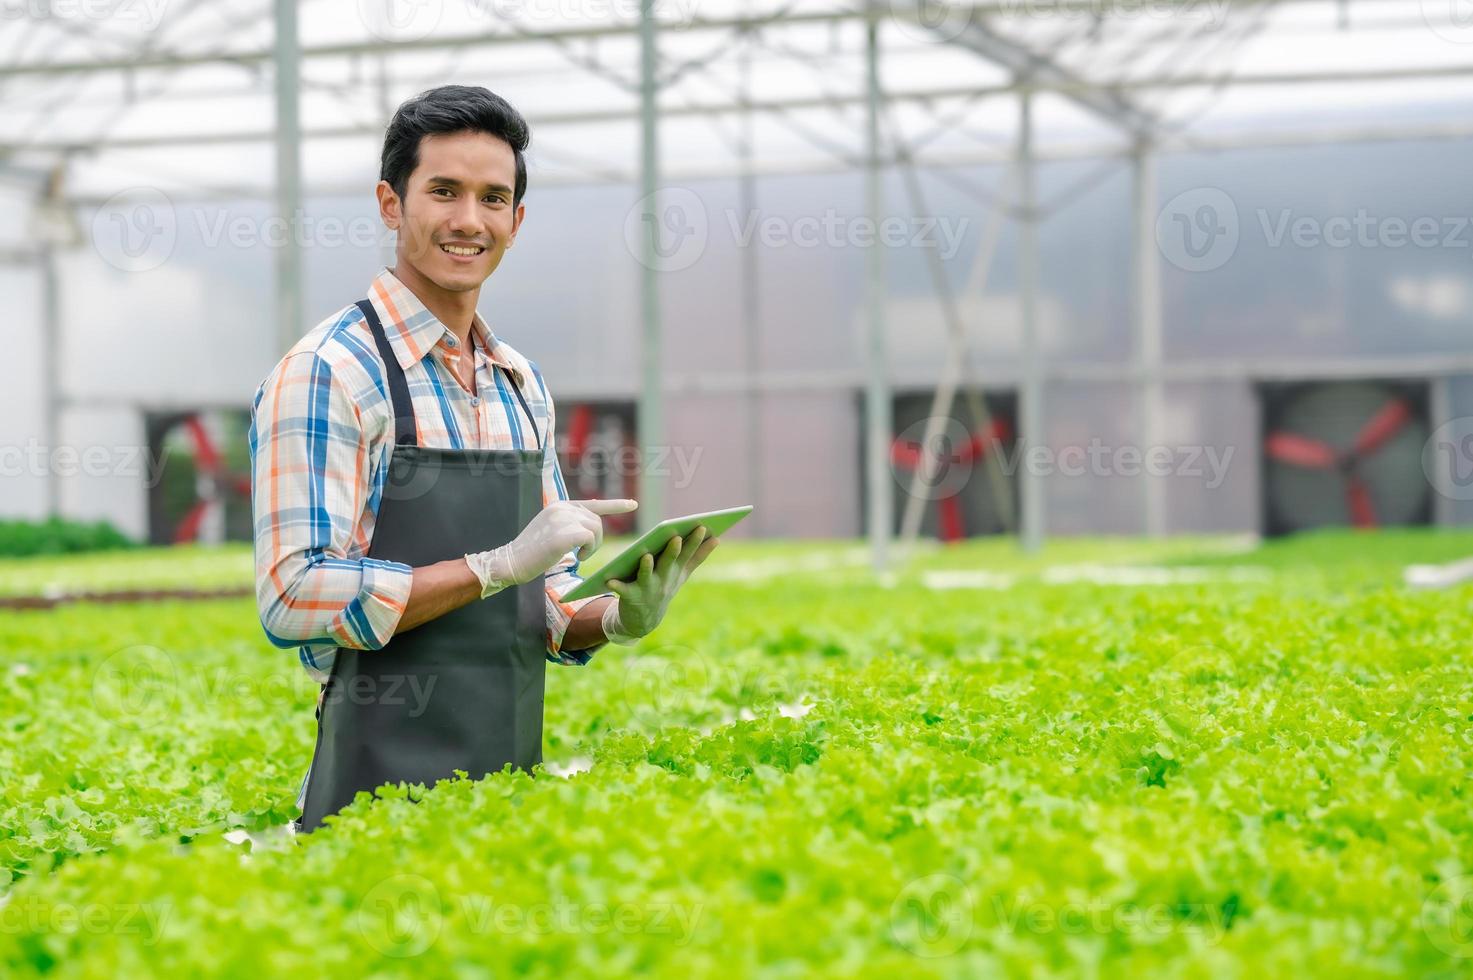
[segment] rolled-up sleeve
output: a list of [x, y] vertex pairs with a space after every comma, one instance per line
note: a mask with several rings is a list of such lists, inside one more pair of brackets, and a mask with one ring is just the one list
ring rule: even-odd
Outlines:
[[[560, 598], [584, 580], [578, 573], [579, 564], [574, 551], [570, 551], [545, 575], [546, 607], [547, 659], [555, 663], [572, 666], [585, 665], [606, 643], [602, 642], [580, 650], [568, 650], [563, 648], [563, 639], [571, 621], [579, 610], [601, 596], [594, 596], [569, 602]], [[561, 473], [555, 447], [555, 411], [552, 399], [537, 367], [531, 364], [535, 380], [541, 392], [546, 409], [546, 430], [543, 466], [543, 503], [568, 499], [567, 489]], [[602, 595], [614, 596], [611, 592]]]
[[262, 625], [271, 643], [286, 649], [308, 643], [330, 643], [350, 649], [380, 649], [390, 640], [408, 603], [413, 569], [402, 563], [350, 556], [355, 530], [371, 490], [372, 471], [367, 439], [349, 387], [317, 352], [303, 350], [284, 359], [260, 387], [253, 402], [249, 438], [257, 604]]

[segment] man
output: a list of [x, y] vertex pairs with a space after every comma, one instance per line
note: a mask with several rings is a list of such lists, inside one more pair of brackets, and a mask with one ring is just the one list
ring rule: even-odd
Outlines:
[[461, 769], [477, 779], [508, 764], [527, 770], [540, 761], [545, 662], [582, 666], [605, 642], [632, 643], [657, 627], [677, 590], [718, 544], [701, 529], [643, 561], [634, 581], [610, 583], [614, 592], [570, 603], [559, 598], [580, 582], [577, 565], [602, 543], [601, 516], [634, 510], [634, 500], [569, 501], [555, 456], [553, 402], [538, 367], [494, 334], [476, 312], [481, 286], [512, 246], [525, 215], [527, 124], [514, 107], [482, 87], [444, 86], [411, 99], [397, 110], [386, 132], [376, 193], [383, 222], [397, 232], [396, 263], [373, 278], [367, 297], [329, 317], [298, 342], [264, 381], [254, 399], [250, 432], [258, 607], [263, 627], [274, 645], [298, 649], [303, 666], [322, 684], [314, 758], [299, 796], [300, 830], [311, 831], [356, 796], [386, 782], [432, 783]]

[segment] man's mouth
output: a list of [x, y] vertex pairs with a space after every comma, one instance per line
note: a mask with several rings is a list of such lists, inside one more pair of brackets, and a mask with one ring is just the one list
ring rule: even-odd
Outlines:
[[464, 257], [472, 257], [480, 254], [485, 251], [485, 248], [480, 246], [464, 246], [445, 244], [441, 244], [440, 249], [445, 252], [452, 255]]

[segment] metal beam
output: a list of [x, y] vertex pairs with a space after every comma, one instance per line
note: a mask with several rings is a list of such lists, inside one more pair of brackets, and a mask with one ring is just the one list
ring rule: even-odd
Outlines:
[[[297, 227], [303, 200], [301, 166], [297, 0], [275, 0], [275, 105], [276, 211], [285, 228]], [[304, 332], [301, 257], [297, 236], [288, 234], [276, 250], [276, 292], [277, 334], [280, 351], [283, 355]]]
[[[60, 276], [58, 271], [59, 259], [56, 246], [47, 241], [39, 247], [42, 299], [41, 336], [42, 362], [41, 368], [43, 417], [42, 424], [42, 442], [53, 454], [61, 443], [60, 420], [62, 407], [60, 351], [62, 325]], [[45, 487], [47, 517], [61, 517], [60, 481], [55, 466], [47, 467]]]
[[[1151, 146], [1143, 141], [1136, 150], [1133, 162], [1133, 264], [1132, 299], [1133, 354], [1142, 378], [1137, 387], [1138, 426], [1144, 454], [1161, 443], [1163, 437], [1164, 385], [1156, 376], [1163, 360], [1163, 326], [1160, 251], [1154, 233], [1159, 208], [1154, 154]], [[1153, 538], [1164, 537], [1167, 531], [1165, 481], [1144, 471], [1139, 478], [1141, 482], [1142, 526], [1146, 535]]]
[[[553, 43], [640, 35], [638, 21], [630, 21], [551, 30], [524, 30], [505, 22], [496, 30], [449, 36], [439, 35], [413, 40], [376, 40], [317, 45], [302, 49], [302, 57], [308, 60], [390, 52], [408, 53], [523, 44]], [[150, 53], [139, 56], [0, 66], [0, 77], [31, 75], [36, 76], [116, 71], [120, 72], [205, 65], [259, 66], [274, 59], [272, 49], [250, 49], [232, 53]], [[750, 16], [674, 19], [657, 24], [663, 32], [695, 33], [746, 30], [771, 26], [818, 25], [864, 20], [867, 15], [862, 5], [853, 8], [799, 13], [788, 11]], [[967, 16], [969, 23], [1018, 14], [1021, 0], [998, 0], [991, 2], [949, 5], [949, 10]], [[1048, 0], [1047, 11], [1058, 16], [1096, 14], [1113, 7], [1098, 0]], [[1324, 5], [1327, 0], [1216, 0], [1228, 9], [1248, 9], [1272, 5]], [[892, 4], [890, 14], [917, 20], [906, 8]], [[1118, 5], [1126, 14], [1137, 10], [1140, 5], [1128, 3]]]
[[641, 504], [637, 513], [639, 530], [646, 531], [665, 518], [665, 475], [648, 464], [665, 443], [663, 400], [663, 358], [658, 263], [660, 243], [659, 168], [657, 85], [658, 55], [654, 0], [640, 0], [640, 46], [641, 56], [640, 107], [642, 202], [641, 271], [641, 391], [638, 415], [638, 436], [646, 463], [640, 474]]
[[[1033, 153], [1034, 131], [1031, 94], [1025, 91], [1020, 97], [1018, 149], [1019, 209], [1021, 213], [1018, 252], [1023, 374], [1019, 413], [1020, 435], [1026, 447], [1047, 446], [1042, 355], [1039, 342], [1036, 309], [1038, 270], [1036, 175]], [[1018, 472], [1020, 488], [1020, 536], [1023, 549], [1030, 554], [1042, 547], [1046, 524], [1046, 496], [1041, 474], [1033, 472], [1026, 463]]]
[[[1051, 92], [1067, 96], [1099, 91], [1129, 91], [1213, 87], [1228, 83], [1234, 87], [1473, 78], [1473, 64], [1397, 69], [1374, 72], [1300, 73], [1248, 76], [1200, 75], [1166, 79], [1126, 79], [1091, 81], [1018, 82], [991, 86], [950, 86], [918, 91], [891, 91], [884, 94], [887, 102], [928, 104], [950, 99], [968, 99], [978, 102], [990, 98], [1015, 96], [1023, 92]], [[227, 145], [272, 141], [275, 131], [265, 129], [232, 132], [0, 143], [0, 157], [22, 152], [85, 153], [103, 149], [140, 149], [161, 147]], [[864, 97], [836, 94], [784, 99], [703, 102], [689, 105], [660, 107], [662, 118], [705, 117], [746, 112], [783, 112], [864, 104]], [[596, 125], [639, 120], [639, 107], [536, 114], [537, 128]], [[302, 133], [307, 140], [382, 137], [382, 128], [366, 124], [318, 128]], [[1278, 145], [1253, 141], [1260, 137], [1249, 137], [1239, 146]], [[1437, 131], [1442, 124], [1421, 124], [1428, 131]], [[1283, 140], [1296, 140], [1298, 133], [1286, 133]]]
[[[875, 243], [866, 250], [866, 288], [864, 294], [867, 308], [866, 381], [866, 482], [868, 513], [866, 522], [874, 571], [883, 575], [888, 571], [893, 507], [893, 488], [891, 482], [890, 447], [893, 436], [892, 410], [886, 351], [887, 301], [885, 251]], [[882, 101], [878, 0], [864, 0], [869, 19], [866, 24], [866, 168], [865, 172], [866, 212], [872, 226], [879, 226], [884, 206], [880, 120]]]
[[[1060, 92], [1077, 105], [1140, 138], [1154, 130], [1157, 123], [1155, 117], [1136, 106], [1117, 91], [1105, 90], [1050, 58], [996, 32], [984, 21], [972, 16], [958, 33], [932, 26], [940, 38], [1004, 68], [1018, 80], [1019, 85], [1036, 91], [1046, 88]], [[917, 10], [927, 0], [916, 0]]]

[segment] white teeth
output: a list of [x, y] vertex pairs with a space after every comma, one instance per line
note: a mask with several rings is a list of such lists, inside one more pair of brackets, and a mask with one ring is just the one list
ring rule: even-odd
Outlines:
[[480, 254], [485, 249], [481, 248], [466, 248], [457, 246], [441, 244], [441, 248], [451, 254], [466, 256], [472, 256]]

